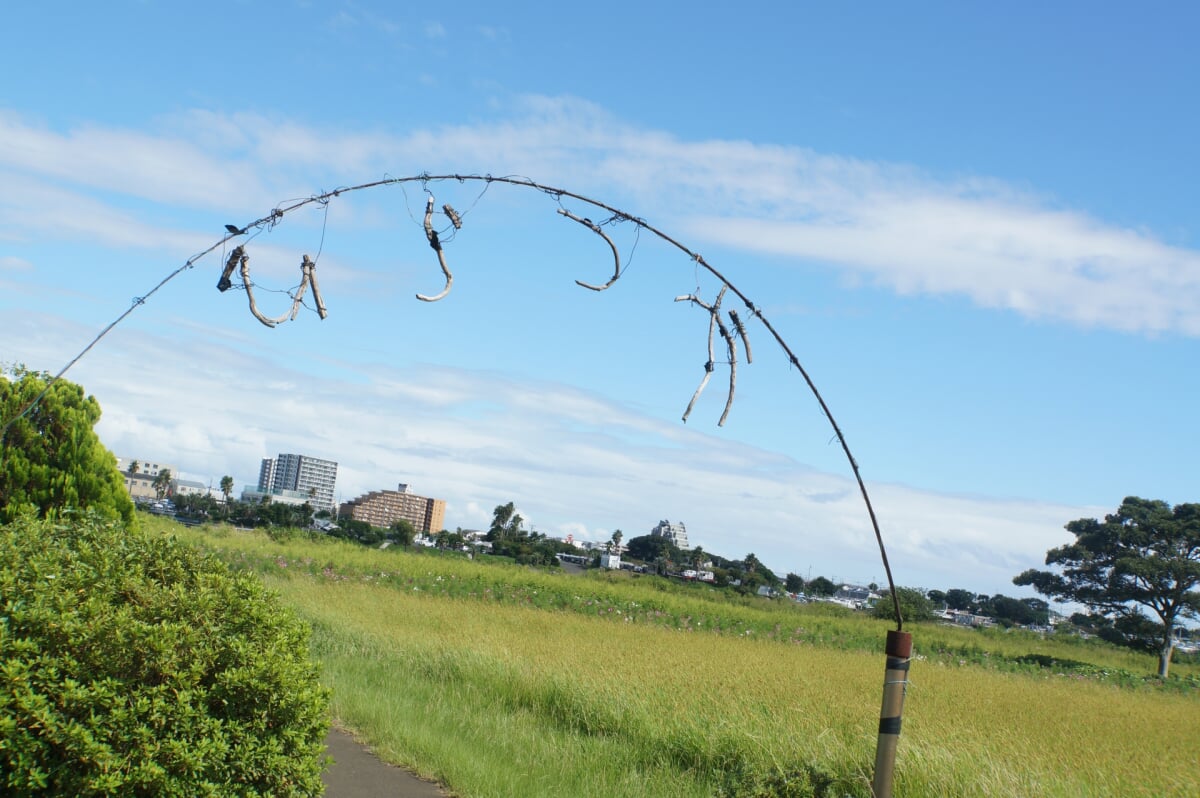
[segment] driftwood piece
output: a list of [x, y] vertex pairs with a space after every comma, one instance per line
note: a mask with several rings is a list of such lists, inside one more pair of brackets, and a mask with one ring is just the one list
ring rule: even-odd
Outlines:
[[[235, 250], [240, 267], [240, 272], [247, 294], [249, 307], [253, 316], [266, 326], [273, 328], [283, 322], [295, 319], [302, 304], [304, 295], [308, 285], [312, 283], [314, 299], [317, 303], [318, 313], [322, 319], [326, 318], [327, 313], [316, 282], [315, 271], [315, 264], [306, 253], [301, 261], [301, 282], [296, 292], [292, 297], [292, 307], [278, 318], [268, 317], [259, 310], [253, 292], [253, 284], [250, 278], [249, 267], [249, 258], [242, 246]], [[227, 268], [234, 258], [232, 253]]]
[[715, 368], [714, 337], [718, 330], [726, 343], [729, 357], [730, 373], [729, 389], [726, 404], [717, 426], [723, 426], [732, 406], [736, 385], [736, 344], [734, 339], [720, 317], [720, 307], [728, 286], [723, 286], [715, 302], [711, 305], [693, 294], [677, 296], [674, 301], [689, 301], [705, 309], [710, 315], [710, 323], [707, 341], [708, 351], [708, 359], [705, 364], [705, 374], [688, 404], [681, 420], [686, 422], [697, 400], [708, 383]]
[[735, 309], [730, 309], [728, 313], [737, 331], [745, 349], [746, 361], [749, 364], [753, 363], [752, 352], [746, 329]]
[[320, 293], [315, 271], [315, 262], [311, 261], [306, 253], [302, 261], [302, 268], [307, 278], [312, 286], [314, 300], [316, 304], [319, 317], [324, 320], [327, 316], [327, 310]]
[[443, 290], [438, 294], [431, 296], [416, 294], [417, 299], [427, 302], [437, 301], [448, 295], [453, 283], [453, 276], [447, 265], [437, 231], [432, 227], [432, 218], [434, 203], [434, 199], [431, 194], [428, 198], [424, 220], [424, 227], [429, 245], [436, 251], [441, 269], [445, 277], [445, 284]]
[[232, 285], [230, 278], [233, 270], [244, 256], [244, 248], [238, 245], [230, 254], [225, 264], [223, 272], [216, 286], [220, 292], [224, 292], [229, 289]]
[[580, 217], [565, 209], [560, 208], [557, 212], [587, 227], [604, 239], [612, 251], [614, 262], [613, 276], [603, 285], [595, 285], [579, 280], [575, 280], [576, 284], [594, 291], [603, 291], [610, 287], [620, 276], [620, 258], [618, 249], [609, 236], [603, 231], [601, 227], [589, 219]]

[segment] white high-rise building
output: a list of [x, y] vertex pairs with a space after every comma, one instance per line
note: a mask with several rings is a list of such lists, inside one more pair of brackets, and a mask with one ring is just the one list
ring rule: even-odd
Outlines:
[[337, 470], [336, 462], [303, 455], [281, 453], [273, 460], [267, 457], [261, 463], [258, 488], [261, 493], [290, 491], [311, 497], [311, 505], [317, 509], [333, 508], [335, 503], [335, 489]]
[[656, 537], [660, 537], [668, 539], [673, 545], [682, 550], [686, 550], [690, 549], [685, 526], [683, 522], [671, 522], [668, 520], [662, 520], [654, 528], [651, 532], [651, 536]]

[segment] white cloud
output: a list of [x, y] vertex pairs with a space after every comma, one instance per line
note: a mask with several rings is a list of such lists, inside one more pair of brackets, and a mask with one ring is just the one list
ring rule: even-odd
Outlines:
[[1030, 317], [1056, 318], [1088, 327], [1103, 327], [1132, 332], [1176, 332], [1200, 336], [1200, 253], [1173, 248], [1135, 232], [1106, 228], [1085, 216], [967, 199], [893, 196], [862, 204], [850, 220], [829, 218], [803, 222], [721, 218], [695, 219], [689, 231], [728, 246], [836, 263], [903, 294], [960, 294], [985, 307], [1009, 309]]
[[[941, 182], [908, 166], [877, 163], [743, 141], [692, 141], [626, 124], [593, 105], [568, 98], [525, 97], [508, 119], [489, 123], [418, 129], [406, 133], [320, 129], [256, 113], [191, 112], [161, 122], [165, 132], [155, 133], [88, 125], [60, 134], [10, 113], [0, 114], [0, 165], [10, 171], [4, 183], [19, 186], [0, 210], [0, 237], [53, 227], [115, 245], [156, 238], [142, 218], [112, 206], [106, 196], [119, 193], [160, 203], [263, 213], [288, 196], [306, 197], [327, 181], [371, 180], [402, 164], [418, 164], [430, 172], [522, 174], [608, 200], [610, 194], [668, 216], [651, 222], [675, 225], [699, 241], [829, 264], [902, 294], [957, 294], [983, 307], [1005, 309], [1025, 316], [1129, 332], [1200, 335], [1200, 253], [1166, 244], [1146, 232], [1122, 229], [1078, 211], [1062, 210], [997, 181], [979, 177]], [[171, 232], [163, 244], [178, 245], [187, 234]], [[46, 179], [74, 188], [48, 188]]]

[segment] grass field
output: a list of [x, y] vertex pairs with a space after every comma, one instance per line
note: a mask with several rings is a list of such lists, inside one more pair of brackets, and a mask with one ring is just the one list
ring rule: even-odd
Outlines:
[[[171, 532], [215, 550], [236, 567], [255, 570], [314, 626], [314, 654], [334, 692], [334, 713], [387, 758], [439, 779], [463, 796], [553, 796], [868, 795], [882, 689], [884, 624], [830, 607], [738, 599], [710, 589], [622, 575], [563, 575], [422, 553], [371, 550], [326, 540], [272, 539], [260, 533], [173, 528]], [[1194, 665], [1180, 663], [1166, 686], [1151, 678], [1156, 664], [1149, 656], [1075, 641], [917, 625], [894, 793], [898, 796], [1190, 796], [1200, 794], [1200, 675]]]

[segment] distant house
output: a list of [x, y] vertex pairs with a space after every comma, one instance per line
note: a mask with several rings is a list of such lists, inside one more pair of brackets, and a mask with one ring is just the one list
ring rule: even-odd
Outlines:
[[707, 582], [715, 582], [715, 575], [712, 571], [691, 569], [685, 569], [681, 575], [685, 579]]
[[176, 479], [172, 481], [172, 493], [179, 496], [190, 495], [211, 495], [209, 487], [202, 482], [191, 480]]
[[996, 623], [992, 618], [985, 616], [973, 614], [965, 610], [961, 610], [947, 609], [941, 614], [940, 619], [956, 625], [975, 627], [985, 627], [992, 626]]
[[278, 490], [264, 491], [252, 488], [246, 486], [241, 495], [241, 501], [255, 503], [265, 502], [298, 506], [311, 502], [311, 498], [307, 493], [291, 490]]
[[880, 598], [879, 594], [867, 587], [847, 584], [842, 584], [832, 598], [834, 602], [857, 609], [869, 608]]
[[[133, 499], [142, 502], [152, 501], [158, 498], [158, 493], [154, 486], [155, 479], [161, 471], [168, 471], [173, 475], [178, 475], [178, 470], [175, 465], [146, 460], [122, 457], [117, 457], [117, 466], [122, 476], [126, 487]], [[175, 480], [173, 480], [167, 492], [169, 496], [174, 493]], [[137, 466], [136, 471], [131, 470], [136, 462]]]
[[611, 552], [604, 552], [600, 558], [600, 567], [608, 569], [621, 569], [621, 559], [619, 553]]

